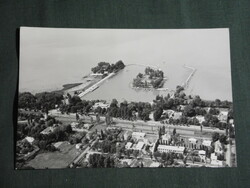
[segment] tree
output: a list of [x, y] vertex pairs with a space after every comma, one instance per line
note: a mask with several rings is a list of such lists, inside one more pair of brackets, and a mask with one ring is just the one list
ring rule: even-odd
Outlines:
[[142, 73], [138, 73], [137, 78], [142, 78], [143, 76], [143, 74]]
[[80, 120], [79, 119], [79, 116], [76, 112], [76, 121]]
[[161, 156], [161, 157], [164, 162], [167, 161], [168, 156], [167, 155], [164, 151]]
[[196, 115], [195, 112], [194, 108], [190, 105], [186, 105], [188, 106], [185, 106], [184, 111], [185, 112], [183, 112], [185, 116], [192, 117]]
[[19, 108], [34, 108], [35, 106], [36, 101], [36, 97], [29, 92], [25, 92], [23, 93], [19, 93], [18, 100], [18, 104]]
[[72, 129], [71, 125], [67, 125], [65, 128], [65, 131], [68, 133], [72, 133]]
[[163, 112], [163, 109], [161, 108], [157, 108], [153, 115], [155, 121], [158, 121], [160, 119]]
[[160, 127], [158, 132], [159, 140], [161, 138], [162, 132], [162, 128]]
[[179, 93], [185, 89], [183, 87], [178, 85], [177, 87], [176, 85], [176, 93]]
[[34, 96], [37, 98], [36, 104], [39, 109], [45, 109], [47, 110], [54, 109], [56, 105], [58, 105], [62, 104], [63, 96], [64, 95], [54, 92], [41, 92], [43, 93], [38, 93]]
[[125, 65], [124, 65], [123, 61], [119, 60], [119, 61], [115, 63], [115, 67], [118, 69], [124, 69]]
[[110, 105], [111, 108], [118, 107], [117, 104], [118, 106], [118, 101], [116, 99], [112, 99], [112, 101]]
[[173, 131], [173, 135], [176, 135], [176, 128], [174, 128]]
[[219, 133], [215, 132], [212, 134], [212, 138], [213, 142], [216, 142], [220, 137]]
[[96, 115], [96, 122], [99, 123], [100, 121], [100, 117], [99, 113], [97, 114]]
[[150, 120], [149, 115], [151, 113], [150, 109], [144, 108], [143, 110], [139, 115], [140, 118], [145, 121]]
[[219, 110], [215, 108], [210, 108], [209, 113], [209, 114], [214, 115], [218, 115], [219, 114]]
[[220, 135], [219, 139], [221, 143], [226, 144], [227, 144], [227, 135], [226, 137], [223, 133], [222, 135]]
[[215, 100], [215, 105], [218, 107], [222, 106], [221, 105], [221, 101], [218, 99]]

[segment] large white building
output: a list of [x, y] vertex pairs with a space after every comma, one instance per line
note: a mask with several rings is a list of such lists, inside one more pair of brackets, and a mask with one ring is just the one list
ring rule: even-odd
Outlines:
[[163, 145], [159, 145], [157, 149], [158, 149], [159, 152], [163, 153], [163, 152], [167, 153], [170, 152], [182, 154], [184, 153], [185, 147], [179, 146], [175, 146]]

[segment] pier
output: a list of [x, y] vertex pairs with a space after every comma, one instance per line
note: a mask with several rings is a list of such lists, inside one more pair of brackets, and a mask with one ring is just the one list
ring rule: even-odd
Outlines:
[[192, 77], [193, 77], [195, 72], [196, 72], [196, 69], [195, 68], [184, 65], [185, 68], [189, 69], [193, 70], [192, 71], [186, 80], [181, 86], [185, 89], [187, 89], [188, 86]]
[[117, 73], [110, 73], [110, 74], [101, 80], [90, 87], [84, 91], [79, 94], [78, 96], [81, 98], [90, 92], [91, 92], [98, 88], [102, 83], [116, 74]]

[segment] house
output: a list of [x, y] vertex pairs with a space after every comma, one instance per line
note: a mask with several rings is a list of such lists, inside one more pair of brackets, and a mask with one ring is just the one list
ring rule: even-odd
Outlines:
[[85, 125], [84, 123], [84, 128], [88, 130], [94, 125], [92, 124], [90, 124], [86, 123]]
[[199, 150], [198, 153], [199, 156], [204, 163], [206, 160], [206, 151], [202, 150]]
[[83, 144], [79, 143], [78, 144], [77, 143], [75, 147], [77, 148], [75, 149], [81, 149], [82, 145]]
[[223, 153], [222, 145], [220, 141], [218, 139], [214, 144], [214, 150], [215, 154], [219, 155]]
[[171, 136], [169, 133], [170, 132], [167, 133], [162, 136], [160, 142], [159, 140], [160, 144], [162, 144], [169, 145], [171, 141], [172, 137]]
[[94, 110], [98, 108], [99, 107], [107, 109], [110, 105], [102, 102], [98, 102], [94, 104], [93, 107]]
[[168, 117], [172, 117], [172, 115], [173, 115], [175, 111], [171, 110], [164, 110], [163, 113], [164, 114], [168, 115]]
[[218, 160], [216, 155], [217, 154], [213, 153], [211, 155], [211, 165], [214, 165], [219, 167], [223, 166], [223, 161]]
[[26, 136], [25, 139], [27, 141], [31, 144], [33, 143], [35, 139], [32, 137]]
[[218, 114], [218, 119], [223, 122], [227, 122], [228, 115], [228, 111], [221, 111], [219, 115]]
[[172, 118], [176, 120], [181, 118], [182, 114], [182, 112], [174, 112], [174, 114], [172, 114]]
[[208, 147], [210, 147], [212, 142], [213, 141], [207, 140], [203, 140], [202, 145]]
[[205, 117], [200, 115], [198, 115], [197, 114], [196, 119], [198, 119], [199, 123], [201, 124], [203, 124], [201, 123], [205, 121]]
[[125, 131], [125, 133], [123, 135], [124, 140], [128, 140], [128, 138], [132, 136], [132, 132], [130, 131]]
[[44, 130], [39, 133], [46, 135], [50, 134], [54, 132], [55, 128], [54, 126], [51, 126], [44, 129]]
[[140, 143], [139, 141], [133, 149], [136, 150], [141, 151], [143, 148], [145, 144], [143, 143], [145, 142], [140, 141]]
[[163, 145], [159, 145], [157, 149], [160, 153], [166, 152], [166, 153], [170, 152], [182, 154], [184, 153], [185, 147], [179, 146], [175, 146]]
[[86, 132], [86, 129], [82, 123], [81, 124], [77, 122], [73, 122], [70, 124], [73, 131], [78, 132]]
[[61, 141], [59, 142], [53, 143], [53, 145], [55, 148], [59, 148], [61, 145], [62, 144], [64, 143]]
[[229, 123], [233, 125], [234, 123], [234, 119], [230, 119], [229, 122]]
[[197, 143], [197, 139], [193, 138], [190, 138], [188, 139], [191, 144], [196, 144]]
[[143, 139], [145, 137], [146, 133], [140, 132], [133, 132], [132, 134], [132, 138], [138, 140], [139, 139]]
[[126, 149], [133, 149], [131, 148], [133, 144], [134, 143], [129, 142], [127, 142], [127, 144], [125, 146]]
[[152, 168], [156, 168], [160, 166], [162, 164], [158, 162], [152, 162], [149, 167]]

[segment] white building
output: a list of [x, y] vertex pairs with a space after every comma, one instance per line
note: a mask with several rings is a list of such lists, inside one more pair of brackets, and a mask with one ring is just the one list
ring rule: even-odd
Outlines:
[[223, 161], [218, 160], [216, 155], [217, 154], [213, 153], [211, 155], [211, 165], [214, 165], [219, 167], [223, 166]]
[[77, 148], [75, 149], [80, 149], [82, 145], [83, 144], [79, 143], [78, 144], [77, 143], [75, 147]]
[[221, 111], [219, 115], [218, 114], [218, 118], [220, 121], [227, 122], [228, 115], [228, 111]]
[[139, 141], [133, 149], [135, 150], [139, 150], [140, 152], [143, 148], [145, 144], [143, 143], [145, 142], [140, 141], [140, 143]]
[[132, 138], [139, 140], [137, 139], [143, 139], [144, 138], [146, 134], [142, 132], [133, 132], [132, 134]]
[[93, 105], [93, 109], [95, 109], [99, 107], [107, 109], [109, 106], [110, 105], [102, 102], [98, 102]]
[[199, 150], [198, 153], [199, 156], [203, 162], [206, 162], [206, 152], [203, 150]]
[[54, 132], [55, 127], [48, 127], [46, 128], [42, 131], [39, 133], [46, 135], [50, 134]]
[[176, 112], [172, 110], [165, 110], [164, 109], [163, 114], [167, 114], [169, 118]]
[[127, 143], [125, 146], [126, 149], [131, 149], [131, 148], [133, 144], [134, 143], [128, 142]]
[[215, 149], [214, 150], [215, 154], [222, 154], [223, 152], [222, 145], [220, 141], [218, 140], [214, 143], [214, 147]]
[[176, 120], [181, 118], [182, 114], [182, 112], [175, 112], [172, 116], [172, 118]]
[[160, 166], [162, 164], [158, 162], [152, 162], [149, 167], [152, 168], [156, 168]]
[[31, 144], [33, 143], [35, 139], [32, 137], [26, 136], [25, 139], [26, 140]]
[[175, 146], [163, 145], [159, 145], [157, 149], [158, 149], [159, 152], [163, 153], [163, 152], [167, 153], [170, 152], [182, 154], [184, 153], [185, 147], [179, 146]]
[[168, 133], [164, 134], [161, 138], [160, 143], [162, 144], [169, 145], [171, 141], [171, 135]]
[[202, 145], [208, 147], [210, 147], [212, 142], [213, 141], [207, 140], [203, 140]]
[[197, 143], [197, 139], [193, 138], [190, 138], [188, 139], [191, 144], [196, 144]]
[[205, 121], [205, 117], [200, 115], [196, 116], [196, 118], [199, 122], [200, 124]]
[[53, 145], [55, 148], [59, 148], [63, 143], [63, 141], [58, 141], [60, 142], [53, 143]]

